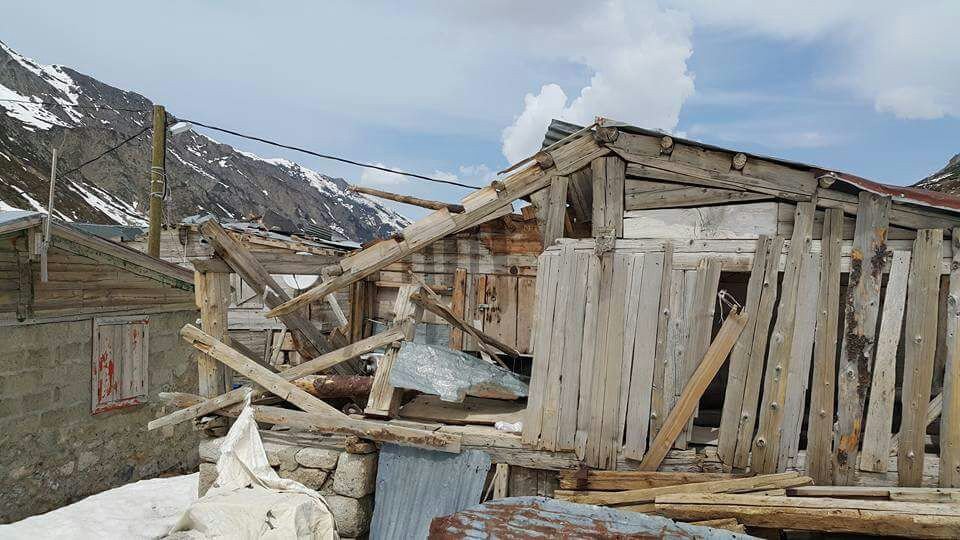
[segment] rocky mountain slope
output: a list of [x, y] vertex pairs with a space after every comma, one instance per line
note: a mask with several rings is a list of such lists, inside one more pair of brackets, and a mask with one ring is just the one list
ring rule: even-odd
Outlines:
[[[152, 103], [143, 96], [111, 86], [65, 67], [43, 65], [24, 57], [0, 42], [0, 208], [44, 209], [48, 197], [51, 148], [59, 148], [58, 170], [64, 173], [152, 124]], [[372, 199], [347, 191], [347, 183], [284, 159], [264, 159], [191, 131], [167, 137], [166, 172], [169, 184], [165, 218], [170, 224], [190, 215], [207, 212], [229, 220], [273, 211], [300, 228], [308, 224], [325, 225], [351, 239], [363, 241], [394, 232], [408, 223], [407, 219]], [[54, 215], [68, 221], [143, 225], [148, 204], [151, 138], [149, 129], [116, 151], [76, 172], [59, 178]]]
[[960, 153], [952, 157], [945, 167], [920, 181], [915, 186], [953, 194], [960, 194]]

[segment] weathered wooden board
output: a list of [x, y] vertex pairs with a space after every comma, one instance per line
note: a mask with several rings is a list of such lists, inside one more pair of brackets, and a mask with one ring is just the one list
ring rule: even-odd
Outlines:
[[777, 233], [777, 204], [772, 202], [760, 202], [743, 204], [677, 209], [637, 210], [624, 212], [623, 238], [720, 239], [756, 239], [761, 235], [773, 235]]
[[946, 357], [943, 396], [943, 409], [941, 417], [940, 446], [940, 486], [946, 488], [960, 487], [960, 229], [955, 228], [951, 231], [954, 259], [949, 282], [949, 296], [947, 302], [945, 346]]
[[868, 407], [859, 466], [860, 470], [876, 472], [885, 472], [889, 461], [890, 445], [892, 432], [894, 405], [896, 398], [895, 390], [897, 353], [901, 338], [911, 254], [906, 251], [895, 251], [884, 298], [882, 315], [876, 349], [876, 357], [873, 369]]
[[919, 230], [914, 246], [908, 283], [905, 334], [904, 378], [901, 399], [901, 425], [897, 460], [899, 485], [904, 486], [920, 486], [924, 465], [919, 457], [924, 456], [924, 436], [926, 429], [926, 411], [931, 392], [937, 328], [937, 310], [930, 308], [936, 304], [939, 290], [939, 277], [936, 260], [941, 249], [942, 229]]
[[851, 261], [851, 268], [845, 303], [845, 325], [838, 370], [838, 395], [845, 397], [838, 403], [834, 453], [834, 485], [851, 485], [856, 470], [862, 433], [864, 406], [869, 387], [876, 342], [877, 319], [879, 311], [882, 274], [887, 252], [887, 233], [891, 201], [889, 197], [882, 197], [866, 192], [861, 192]]
[[825, 212], [822, 235], [819, 308], [814, 343], [813, 372], [807, 432], [807, 473], [817, 483], [828, 483], [832, 481], [832, 448], [833, 436], [838, 324], [840, 308], [841, 248], [841, 230], [843, 214], [841, 209], [829, 209]]

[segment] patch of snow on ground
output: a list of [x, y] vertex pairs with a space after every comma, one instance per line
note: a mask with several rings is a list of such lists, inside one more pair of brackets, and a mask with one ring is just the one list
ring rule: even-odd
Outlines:
[[46, 212], [45, 206], [38, 201], [32, 198], [29, 193], [26, 192], [15, 185], [10, 184], [11, 189], [12, 188], [32, 206], [34, 210], [42, 212]]
[[[39, 103], [24, 103], [4, 101], [0, 101], [0, 108], [5, 109], [7, 115], [18, 120], [27, 126], [43, 130], [47, 130], [54, 126], [66, 126], [66, 124], [53, 114], [45, 109], [43, 105]], [[27, 96], [22, 95], [0, 84], [0, 99], [15, 100], [22, 100], [33, 101]]]
[[[68, 105], [78, 105], [79, 94], [78, 88], [73, 79], [59, 66], [41, 64], [14, 51], [0, 42], [0, 47], [5, 51], [18, 63], [26, 69], [42, 79], [54, 89], [59, 94], [50, 94], [51, 99], [64, 106], [63, 110], [76, 124], [82, 124], [83, 116], [77, 109]], [[58, 125], [64, 125], [59, 120]]]
[[[71, 180], [67, 187], [81, 196], [89, 204], [93, 207], [101, 211], [117, 223], [126, 225], [141, 226], [145, 226], [149, 223], [145, 218], [139, 217], [136, 208], [122, 201], [102, 190], [96, 187], [89, 189], [82, 185]], [[94, 193], [99, 190], [100, 194]]]
[[22, 209], [11, 206], [3, 201], [4, 200], [0, 200], [0, 211], [19, 210], [24, 210]]
[[10, 524], [0, 526], [0, 538], [19, 540], [49, 538], [82, 540], [91, 539], [152, 539], [166, 535], [181, 515], [197, 498], [198, 473], [188, 475], [144, 480], [105, 491], [59, 509]]

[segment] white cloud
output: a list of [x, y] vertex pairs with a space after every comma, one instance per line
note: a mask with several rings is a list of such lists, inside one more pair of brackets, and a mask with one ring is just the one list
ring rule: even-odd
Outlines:
[[527, 157], [538, 149], [551, 117], [588, 125], [597, 115], [654, 128], [672, 130], [676, 127], [682, 103], [694, 92], [693, 76], [687, 70], [686, 62], [692, 52], [690, 38], [692, 30], [689, 18], [681, 12], [661, 9], [654, 1], [625, 2], [621, 0], [610, 0], [566, 20], [561, 32], [554, 27], [540, 29], [541, 42], [554, 56], [583, 65], [593, 73], [588, 84], [572, 99], [555, 83], [544, 84], [537, 95], [527, 94], [524, 99], [524, 109], [502, 133], [502, 152], [510, 163]]
[[[399, 174], [368, 168], [364, 168], [359, 179], [361, 184], [392, 185], [403, 183], [407, 181], [407, 177]], [[387, 166], [379, 162], [373, 163], [379, 167], [387, 168], [395, 171], [404, 172], [403, 170]]]
[[758, 2], [735, 0], [721, 3], [703, 0], [674, 0], [671, 5], [689, 12], [699, 26], [808, 44], [816, 41], [828, 55], [822, 80], [824, 84], [841, 88], [871, 103], [877, 111], [908, 119], [930, 119], [948, 116], [960, 117], [960, 43], [960, 32], [956, 32], [956, 23], [960, 18], [960, 2], [945, 0], [927, 2], [920, 5], [896, 0], [876, 0], [872, 2], [813, 0], [801, 3], [786, 0]]

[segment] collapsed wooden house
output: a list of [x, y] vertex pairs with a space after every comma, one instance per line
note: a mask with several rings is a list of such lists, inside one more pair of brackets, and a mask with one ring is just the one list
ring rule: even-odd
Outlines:
[[[883, 185], [840, 172], [719, 148], [605, 120], [583, 129], [554, 122], [543, 150], [453, 207], [444, 206], [393, 236], [323, 267], [323, 280], [295, 297], [270, 299], [270, 312], [315, 347], [304, 364], [278, 374], [259, 369], [218, 341], [216, 320], [184, 335], [211, 358], [201, 364], [201, 382], [222, 364], [241, 371], [254, 382], [304, 411], [257, 406], [257, 417], [265, 422], [452, 452], [473, 449], [488, 453], [493, 463], [539, 470], [685, 471], [748, 474], [803, 472], [819, 485], [960, 486], [960, 368], [956, 368], [960, 258], [954, 229], [960, 225], [960, 199], [919, 189]], [[530, 375], [521, 435], [472, 424], [470, 419], [497, 417], [478, 403], [451, 413], [452, 405], [419, 408], [417, 424], [397, 417], [404, 389], [392, 386], [390, 374], [403, 340], [412, 340], [428, 312], [454, 326], [446, 344], [495, 360], [533, 355], [529, 364], [513, 363], [512, 370]], [[535, 264], [524, 247], [523, 264], [496, 268], [491, 274], [520, 276], [506, 286], [519, 307], [533, 308], [532, 317], [511, 306], [512, 329], [482, 321], [476, 312], [489, 308], [489, 279], [479, 267], [471, 271], [461, 240], [511, 212], [513, 201], [530, 200], [542, 249]], [[312, 396], [297, 393], [291, 382], [377, 348], [384, 348], [363, 417], [344, 415]], [[297, 320], [308, 307], [351, 289], [351, 320], [341, 334], [351, 345], [320, 355], [334, 345]], [[234, 414], [244, 391], [221, 394], [201, 385], [204, 398], [179, 396], [175, 402], [184, 408], [154, 423], [161, 425], [206, 414]], [[215, 250], [231, 268], [263, 273], [237, 245]], [[380, 316], [387, 328], [359, 329], [365, 319]], [[942, 530], [960, 531], [960, 521], [950, 517]], [[664, 505], [690, 502], [682, 497]]]

